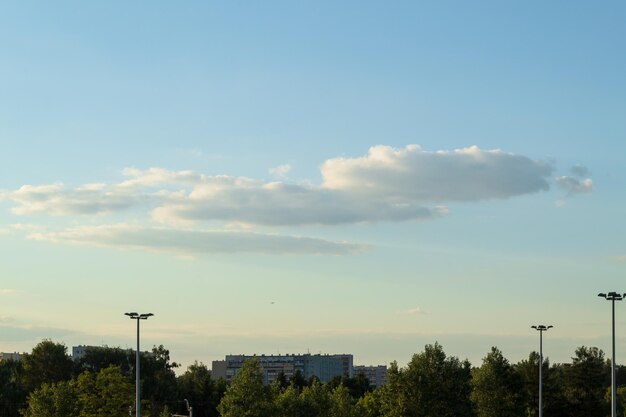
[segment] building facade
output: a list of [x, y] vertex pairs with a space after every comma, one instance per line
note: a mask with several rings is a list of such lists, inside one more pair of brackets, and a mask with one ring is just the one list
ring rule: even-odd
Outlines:
[[15, 352], [12, 353], [0, 352], [0, 361], [8, 360], [19, 361], [22, 359], [23, 354], [22, 354]]
[[354, 366], [354, 375], [362, 374], [369, 379], [370, 384], [378, 388], [386, 384], [387, 380], [387, 367], [384, 365], [379, 365], [377, 366]]
[[261, 365], [265, 385], [270, 384], [282, 373], [289, 381], [298, 371], [306, 380], [315, 375], [322, 382], [328, 382], [338, 376], [353, 376], [353, 356], [349, 354], [324, 355], [320, 354], [307, 354], [297, 355], [227, 355], [223, 361], [212, 361], [212, 376], [217, 379], [222, 378], [227, 381], [231, 381], [247, 360], [258, 359]]

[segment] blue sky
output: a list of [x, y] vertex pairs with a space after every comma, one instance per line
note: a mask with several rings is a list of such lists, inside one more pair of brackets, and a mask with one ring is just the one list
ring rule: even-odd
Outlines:
[[[4, 2], [0, 9], [0, 295], [0, 351], [28, 350], [43, 337], [74, 344], [133, 345], [133, 326], [122, 314], [127, 311], [153, 312], [156, 316], [144, 325], [143, 344], [164, 344], [178, 362], [209, 361], [230, 353], [352, 352], [358, 364], [406, 362], [411, 354], [438, 340], [447, 352], [478, 364], [493, 344], [516, 362], [538, 344], [530, 324], [555, 324], [546, 342], [546, 354], [556, 361], [568, 361], [577, 345], [595, 345], [609, 351], [610, 307], [595, 296], [599, 291], [622, 291], [626, 260], [624, 209], [626, 151], [624, 113], [626, 109], [625, 6], [620, 2], [405, 2], [184, 2], [87, 3]], [[618, 338], [618, 350], [626, 350], [626, 338]]]

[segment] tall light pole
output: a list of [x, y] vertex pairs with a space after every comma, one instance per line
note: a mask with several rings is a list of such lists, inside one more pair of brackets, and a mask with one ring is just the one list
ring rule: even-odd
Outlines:
[[611, 413], [611, 417], [617, 417], [616, 402], [616, 375], [615, 352], [615, 301], [620, 301], [624, 298], [624, 294], [622, 294], [615, 292], [611, 292], [607, 293], [601, 293], [597, 295], [604, 298], [612, 303], [612, 349], [611, 372], [611, 394], [612, 400]]
[[543, 416], [542, 383], [542, 370], [543, 364], [542, 341], [542, 336], [543, 332], [553, 327], [552, 325], [547, 326], [543, 325], [534, 325], [530, 327], [540, 332], [540, 343], [539, 378], [539, 417]]
[[136, 312], [132, 312], [130, 313], [124, 313], [131, 319], [136, 320], [137, 324], [137, 338], [136, 361], [136, 417], [141, 417], [140, 404], [140, 320], [146, 320], [154, 314], [148, 313], [139, 314]]

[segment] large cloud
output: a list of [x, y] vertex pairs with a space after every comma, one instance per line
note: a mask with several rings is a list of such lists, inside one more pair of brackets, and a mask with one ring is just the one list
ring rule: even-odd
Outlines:
[[371, 147], [366, 157], [347, 159], [343, 158], [327, 160], [322, 167], [325, 188], [400, 202], [424, 203], [458, 201], [473, 201], [496, 198], [506, 198], [549, 189], [548, 178], [552, 171], [551, 166], [545, 163], [532, 160], [526, 157], [507, 153], [497, 150], [484, 151], [475, 146], [458, 150], [430, 152], [424, 151], [417, 145], [410, 145], [403, 149], [397, 149], [387, 146]]
[[146, 201], [147, 196], [135, 193], [130, 189], [119, 187], [110, 187], [104, 184], [89, 184], [76, 188], [71, 189], [60, 184], [37, 185], [25, 185], [8, 195], [10, 199], [19, 205], [12, 209], [13, 213], [20, 215], [43, 213], [58, 216], [81, 214], [96, 214], [124, 210]]
[[122, 225], [84, 226], [57, 232], [38, 232], [28, 235], [32, 239], [64, 243], [93, 245], [127, 249], [137, 249], [164, 252], [171, 252], [183, 255], [191, 255], [211, 253], [237, 253], [241, 252], [271, 254], [316, 255], [342, 255], [360, 252], [367, 249], [366, 245], [355, 244], [303, 237], [256, 233], [248, 231], [200, 230], [186, 230], [143, 227], [123, 224]]
[[155, 219], [166, 222], [173, 220], [218, 220], [253, 224], [270, 225], [335, 224], [346, 223], [386, 221], [401, 221], [415, 219], [431, 218], [440, 214], [440, 208], [428, 208], [409, 200], [393, 202], [382, 199], [364, 197], [319, 187], [273, 182], [267, 183], [246, 179], [227, 177], [212, 177], [194, 187], [193, 191], [175, 202], [172, 200], [153, 211]]
[[128, 169], [123, 172], [129, 178], [113, 186], [99, 184], [70, 188], [57, 184], [36, 186], [26, 185], [14, 192], [4, 194], [17, 205], [12, 211], [18, 215], [38, 213], [61, 215], [108, 213], [141, 206], [151, 211], [156, 220], [171, 224], [202, 221], [217, 221], [276, 226], [282, 225], [330, 224], [388, 221], [402, 221], [432, 218], [446, 212], [442, 205], [448, 202], [500, 199], [547, 190], [552, 169], [549, 164], [496, 150], [486, 151], [473, 147], [451, 151], [426, 152], [414, 144], [401, 149], [384, 146], [373, 146], [365, 157], [329, 159], [322, 166], [323, 181], [319, 186], [279, 182], [268, 182], [246, 178], [223, 176], [208, 176], [188, 171], [172, 171], [156, 168], [146, 170]]

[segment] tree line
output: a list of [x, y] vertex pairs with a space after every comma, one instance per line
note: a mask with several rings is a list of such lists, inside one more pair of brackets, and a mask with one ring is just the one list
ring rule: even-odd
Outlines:
[[[495, 346], [484, 357], [480, 366], [474, 368], [469, 361], [446, 355], [441, 345], [434, 343], [413, 356], [406, 366], [401, 367], [395, 362], [390, 364], [387, 384], [376, 390], [362, 374], [351, 377], [339, 377], [324, 385], [315, 376], [306, 381], [299, 372], [290, 380], [281, 374], [271, 386], [263, 385], [263, 371], [258, 360], [247, 361], [230, 384], [213, 378], [205, 364], [195, 362], [177, 377], [174, 370], [179, 365], [170, 360], [169, 353], [163, 346], [154, 347], [151, 353], [141, 355], [142, 402], [143, 415], [150, 417], [167, 417], [173, 414], [187, 414], [186, 399], [193, 408], [193, 417], [534, 417], [538, 415], [538, 390], [539, 354], [531, 351], [528, 358], [512, 365]], [[19, 361], [8, 360], [0, 362], [0, 417], [125, 417], [134, 413], [134, 352], [117, 348], [88, 348], [84, 356], [75, 361], [70, 358], [64, 345], [45, 339]], [[610, 363], [599, 348], [582, 346], [575, 350], [571, 363], [551, 364], [545, 359], [542, 365], [544, 394], [544, 415], [551, 417], [606, 417], [610, 415]], [[626, 417], [626, 368], [618, 365], [618, 415]]]

